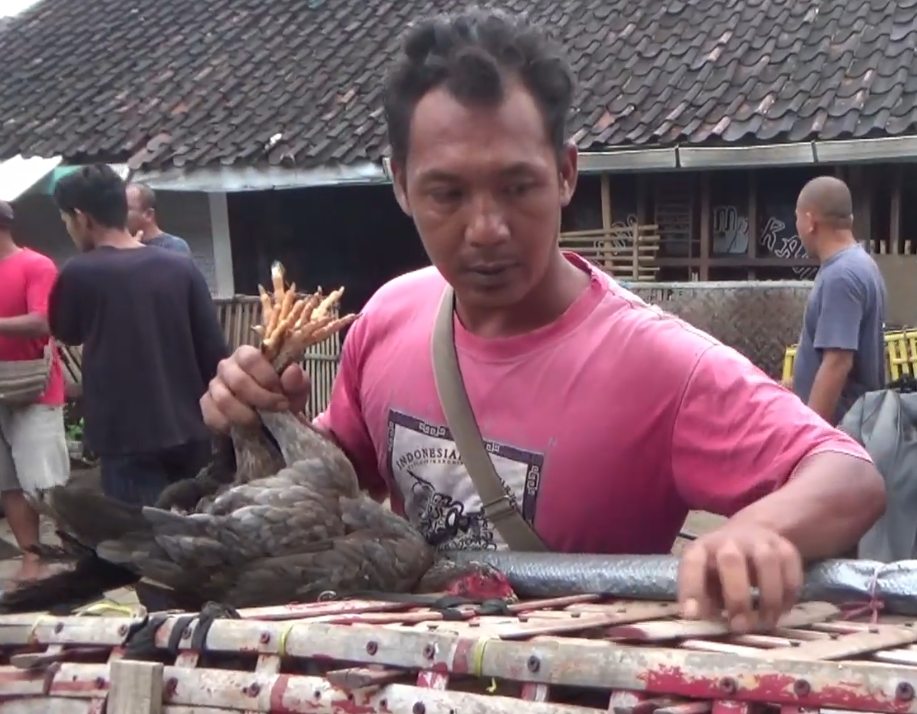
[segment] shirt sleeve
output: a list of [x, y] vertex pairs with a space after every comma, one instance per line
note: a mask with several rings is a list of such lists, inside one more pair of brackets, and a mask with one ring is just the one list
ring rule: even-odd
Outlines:
[[842, 270], [836, 273], [825, 274], [826, 279], [820, 290], [820, 298], [819, 313], [813, 341], [816, 350], [845, 350], [856, 351], [859, 345], [860, 328], [864, 315], [864, 293], [863, 286], [854, 273], [848, 270]]
[[366, 337], [365, 333], [366, 323], [365, 316], [353, 324], [344, 341], [339, 368], [333, 384], [328, 407], [313, 421], [318, 428], [331, 433], [353, 464], [360, 481], [361, 488], [378, 500], [388, 494], [388, 487], [380, 472], [375, 449], [362, 412], [360, 394], [362, 363], [361, 354]]
[[674, 421], [672, 444], [672, 471], [678, 490], [689, 508], [729, 516], [783, 486], [804, 458], [821, 452], [841, 452], [872, 462], [867, 452], [851, 438], [829, 425], [791, 393], [776, 383], [737, 352], [722, 345], [713, 345], [701, 354], [689, 379]]
[[192, 252], [188, 243], [183, 239], [178, 237], [174, 237], [172, 243], [173, 249], [188, 256], [192, 256]]
[[217, 315], [216, 308], [205, 280], [199, 271], [193, 267], [189, 272], [191, 276], [190, 305], [189, 305], [192, 333], [198, 365], [203, 382], [206, 386], [216, 374], [219, 362], [229, 356], [229, 349]]
[[43, 257], [32, 262], [26, 274], [26, 290], [27, 310], [28, 314], [39, 314], [47, 319], [50, 294], [58, 276], [58, 269], [52, 260]]
[[64, 265], [52, 286], [47, 299], [47, 317], [51, 333], [58, 342], [73, 346], [83, 345], [89, 327], [90, 315], [89, 304], [94, 297], [84, 289], [81, 266], [71, 261]]

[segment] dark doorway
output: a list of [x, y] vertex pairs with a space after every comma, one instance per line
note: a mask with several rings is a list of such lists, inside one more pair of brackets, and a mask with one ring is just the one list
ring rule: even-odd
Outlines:
[[271, 263], [278, 259], [286, 266], [288, 277], [307, 291], [321, 286], [326, 292], [343, 285], [346, 289], [341, 308], [346, 312], [359, 310], [378, 288], [393, 277], [429, 264], [411, 220], [399, 208], [390, 185], [323, 187], [232, 194], [228, 198], [232, 242], [235, 286], [238, 293], [256, 294], [258, 283], [267, 284]]

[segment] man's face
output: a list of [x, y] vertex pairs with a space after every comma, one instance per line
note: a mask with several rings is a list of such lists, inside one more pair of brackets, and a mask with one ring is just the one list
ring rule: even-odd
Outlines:
[[127, 228], [133, 234], [143, 230], [149, 221], [152, 211], [144, 208], [140, 192], [135, 186], [127, 186], [126, 194], [128, 210], [127, 219]]
[[529, 92], [520, 84], [513, 84], [501, 105], [493, 108], [466, 107], [442, 89], [432, 90], [419, 101], [413, 114], [406, 166], [393, 165], [396, 195], [404, 211], [412, 216], [429, 258], [453, 287], [463, 304], [496, 309], [512, 306], [527, 296], [542, 280], [556, 251], [562, 208], [570, 202], [576, 182], [576, 148], [569, 146], [560, 163], [549, 139], [541, 114]]
[[72, 214], [61, 211], [60, 214], [68, 233], [78, 249], [82, 252], [89, 252], [94, 246], [91, 236], [89, 225], [88, 217], [79, 211]]

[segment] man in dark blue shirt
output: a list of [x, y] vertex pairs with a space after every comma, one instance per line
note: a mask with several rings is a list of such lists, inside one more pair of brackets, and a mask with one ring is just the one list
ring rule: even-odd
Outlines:
[[158, 226], [156, 212], [156, 201], [155, 192], [149, 186], [139, 183], [132, 183], [127, 186], [128, 215], [127, 224], [127, 229], [145, 245], [157, 246], [190, 256], [191, 252], [187, 242], [181, 238], [164, 231]]
[[202, 419], [198, 401], [216, 372], [218, 362], [228, 355], [228, 349], [206, 281], [190, 259], [171, 250], [149, 249], [135, 239], [127, 228], [128, 207], [124, 182], [108, 165], [85, 166], [58, 181], [53, 195], [69, 234], [82, 252], [64, 265], [49, 300], [49, 323], [53, 336], [66, 345], [83, 345], [83, 382], [87, 445], [100, 456], [103, 491], [111, 497], [136, 504], [152, 505], [169, 482], [192, 476], [211, 459], [211, 436]]

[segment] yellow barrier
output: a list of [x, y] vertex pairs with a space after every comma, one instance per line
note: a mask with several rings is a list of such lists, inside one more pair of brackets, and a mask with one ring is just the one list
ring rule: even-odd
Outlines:
[[[885, 333], [885, 352], [886, 378], [889, 382], [897, 380], [903, 375], [912, 375], [917, 376], [917, 329], [892, 331]], [[793, 374], [793, 366], [798, 345], [792, 345], [786, 348], [782, 377], [784, 381], [791, 379]]]

